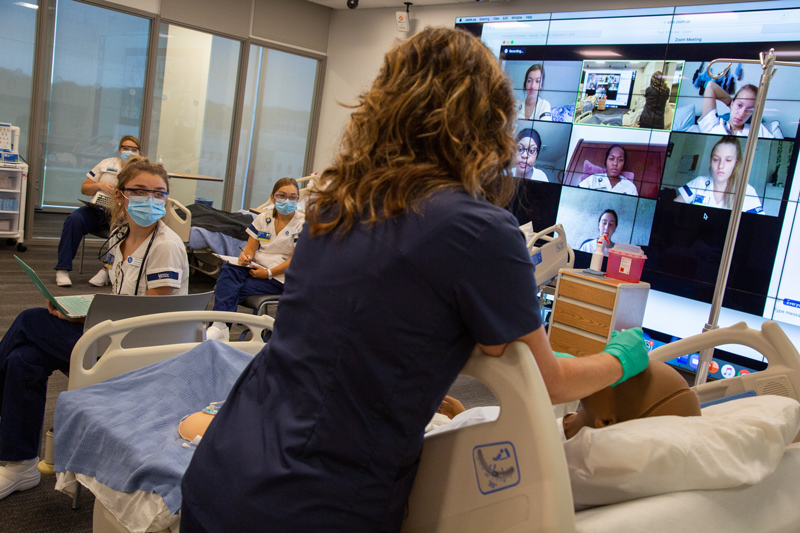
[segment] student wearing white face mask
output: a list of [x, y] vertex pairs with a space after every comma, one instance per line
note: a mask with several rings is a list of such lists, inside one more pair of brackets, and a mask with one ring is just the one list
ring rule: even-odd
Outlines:
[[[106, 211], [98, 207], [82, 206], [67, 217], [63, 227], [58, 249], [58, 261], [55, 267], [56, 273], [56, 282], [58, 286], [72, 286], [69, 273], [72, 269], [72, 262], [83, 238], [87, 234], [110, 228]], [[81, 186], [81, 193], [92, 198], [97, 193], [113, 196], [120, 172], [129, 157], [140, 153], [140, 141], [134, 135], [126, 135], [121, 138], [118, 148], [119, 156], [104, 159], [86, 174], [86, 179]], [[100, 286], [108, 285], [108, 277], [104, 268], [88, 282], [93, 285]]]
[[[71, 351], [83, 333], [83, 318], [71, 319], [64, 316], [48, 303], [48, 308], [27, 309], [19, 314], [0, 342], [0, 460], [8, 463], [0, 468], [0, 500], [15, 492], [29, 489], [39, 485], [40, 475], [37, 469], [39, 445], [43, 422], [48, 378], [56, 370], [68, 373]], [[189, 269], [184, 245], [180, 238], [159, 219], [164, 215], [168, 184], [168, 177], [163, 167], [138, 157], [132, 157], [119, 174], [119, 182], [112, 192], [115, 205], [112, 211], [114, 231], [110, 240], [111, 246], [105, 258], [111, 279], [113, 294], [138, 295], [187, 294]]]
[[[273, 210], [259, 215], [247, 229], [249, 239], [238, 259], [239, 266], [227, 264], [223, 265], [215, 288], [214, 310], [235, 312], [239, 304], [252, 295], [283, 294], [284, 274], [290, 263], [298, 237], [305, 220], [305, 214], [296, 210], [299, 199], [299, 187], [295, 179], [283, 178], [277, 181], [270, 196], [270, 200], [275, 206]], [[207, 329], [207, 338], [225, 341], [229, 340], [229, 327], [223, 322], [215, 322]]]

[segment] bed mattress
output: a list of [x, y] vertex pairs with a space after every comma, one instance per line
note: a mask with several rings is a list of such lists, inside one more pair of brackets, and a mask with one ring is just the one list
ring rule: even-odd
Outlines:
[[665, 494], [576, 512], [576, 532], [581, 533], [672, 533], [678, 531], [694, 531], [699, 532], [722, 531], [729, 533], [787, 533], [800, 531], [800, 507], [797, 500], [797, 495], [800, 488], [800, 442], [787, 447], [786, 452], [777, 470], [759, 484], [726, 490], [693, 491]]

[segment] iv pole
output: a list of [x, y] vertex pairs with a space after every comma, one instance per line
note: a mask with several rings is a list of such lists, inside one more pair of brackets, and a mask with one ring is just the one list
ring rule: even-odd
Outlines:
[[[724, 293], [727, 283], [731, 260], [741, 217], [741, 211], [746, 192], [759, 133], [766, 98], [770, 82], [776, 71], [774, 65], [793, 66], [800, 66], [800, 63], [776, 61], [773, 48], [768, 53], [760, 52], [760, 60], [745, 60], [722, 58], [710, 62], [706, 70], [710, 78], [717, 79], [723, 77], [733, 63], [761, 64], [763, 70], [760, 81], [745, 152], [742, 177], [736, 185], [735, 199], [731, 211], [727, 235], [723, 251], [708, 321], [702, 332], [718, 329], [718, 321]], [[706, 382], [714, 347], [701, 351], [695, 381], [695, 387]], [[726, 66], [720, 74], [716, 75], [710, 71], [713, 64], [726, 61]]]

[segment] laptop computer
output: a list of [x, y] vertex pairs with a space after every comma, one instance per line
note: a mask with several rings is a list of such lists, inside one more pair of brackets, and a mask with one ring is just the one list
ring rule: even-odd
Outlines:
[[83, 199], [79, 199], [83, 204], [96, 209], [103, 211], [107, 209], [112, 209], [114, 205], [114, 199], [113, 197], [102, 192], [98, 191], [89, 201]]
[[82, 318], [86, 316], [94, 294], [84, 295], [66, 296], [54, 297], [41, 280], [34, 270], [18, 257], [14, 255], [15, 258], [20, 265], [31, 280], [45, 297], [56, 309], [69, 318]]

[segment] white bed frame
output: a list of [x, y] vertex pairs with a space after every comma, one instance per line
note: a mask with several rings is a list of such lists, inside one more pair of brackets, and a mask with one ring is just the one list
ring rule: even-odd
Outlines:
[[548, 283], [564, 268], [572, 268], [574, 261], [574, 251], [567, 243], [565, 231], [561, 224], [556, 224], [533, 235], [527, 242], [528, 251], [536, 268], [536, 280], [540, 288]]
[[[483, 382], [494, 392], [502, 409], [496, 421], [436, 435], [426, 439], [415, 484], [410, 497], [403, 532], [541, 532], [575, 533], [576, 522], [566, 460], [547, 392], [533, 357], [525, 344], [511, 343], [501, 358], [486, 357], [476, 348], [462, 372]], [[152, 324], [167, 324], [189, 320], [238, 322], [254, 330], [253, 341], [231, 342], [233, 346], [255, 355], [263, 347], [260, 332], [274, 325], [272, 317], [208, 311], [192, 311], [144, 316], [100, 324], [85, 334], [72, 351], [70, 389], [94, 383], [186, 351], [196, 345], [191, 343], [144, 348], [123, 349], [120, 345], [121, 338], [130, 331]], [[770, 362], [768, 368], [762, 372], [704, 384], [696, 389], [702, 402], [751, 389], [758, 395], [773, 394], [797, 398], [800, 387], [800, 355], [775, 321], [763, 323], [761, 331], [750, 329], [743, 323], [687, 338], [656, 349], [650, 359], [664, 361], [709, 347], [727, 344], [740, 344], [756, 350]], [[111, 335], [111, 345], [94, 367], [85, 369], [84, 355], [95, 338]], [[96, 508], [94, 531], [125, 531], [107, 510]], [[491, 458], [498, 450], [510, 452], [512, 468], [494, 468]], [[638, 521], [639, 530], [649, 530]], [[596, 508], [581, 513], [597, 513]]]
[[[495, 422], [462, 428], [426, 439], [416, 480], [409, 501], [409, 514], [402, 529], [407, 532], [545, 532], [572, 533], [576, 531], [576, 521], [565, 456], [554, 422], [548, 395], [533, 358], [525, 345], [517, 342], [510, 345], [500, 359], [485, 357], [476, 349], [463, 372], [483, 381], [495, 393], [501, 407], [500, 415]], [[694, 389], [702, 402], [749, 390], [759, 395], [774, 394], [798, 399], [797, 393], [800, 389], [800, 355], [776, 322], [763, 323], [761, 331], [750, 329], [743, 323], [690, 337], [651, 351], [651, 360], [665, 361], [710, 347], [739, 343], [754, 349], [767, 358], [769, 365], [763, 372], [707, 383]], [[519, 465], [519, 484], [487, 494], [481, 492], [475, 476], [482, 471], [474, 457], [481, 446], [497, 442], [525, 443], [514, 445]], [[657, 527], [649, 527], [645, 517], [637, 515], [635, 531], [657, 531]], [[687, 511], [683, 508], [673, 510], [678, 514]], [[591, 508], [591, 514], [603, 511]], [[694, 529], [702, 533], [708, 529]], [[796, 526], [786, 531], [796, 531]]]
[[[165, 325], [186, 322], [208, 323], [216, 321], [246, 325], [254, 333], [250, 341], [238, 341], [226, 343], [233, 347], [253, 355], [257, 354], [266, 344], [261, 340], [261, 333], [266, 329], [273, 330], [274, 318], [267, 315], [256, 316], [233, 312], [209, 311], [185, 311], [178, 312], [144, 315], [116, 321], [106, 320], [89, 329], [77, 342], [71, 354], [68, 390], [72, 390], [103, 381], [132, 370], [160, 361], [187, 351], [196, 346], [195, 342], [133, 348], [123, 348], [121, 344], [126, 335], [134, 331], [153, 325]], [[103, 337], [110, 337], [110, 344], [98, 361], [94, 361], [94, 351], [90, 349], [93, 344]]]

